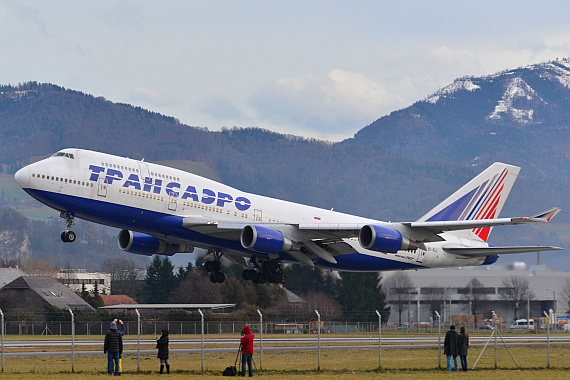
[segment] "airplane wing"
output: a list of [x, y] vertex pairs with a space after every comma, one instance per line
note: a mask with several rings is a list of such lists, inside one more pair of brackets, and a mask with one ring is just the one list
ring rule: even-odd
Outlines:
[[[420, 242], [435, 241], [431, 237], [443, 232], [506, 225], [514, 225], [530, 223], [545, 223], [549, 221], [562, 210], [556, 206], [545, 211], [529, 217], [500, 218], [496, 219], [462, 220], [391, 223], [380, 222], [379, 225], [397, 230], [414, 241]], [[320, 223], [312, 223], [308, 224], [298, 224], [300, 230], [309, 231], [316, 235], [329, 235], [336, 238], [341, 237], [348, 238], [357, 236], [360, 229], [368, 224], [342, 224]]]
[[[299, 231], [303, 233], [303, 239], [294, 239], [301, 242], [319, 239], [328, 239], [351, 238], [357, 237], [361, 228], [372, 223], [305, 223], [295, 224], [291, 223], [241, 222], [228, 221], [221, 219], [216, 219], [200, 216], [184, 216], [182, 227], [198, 231], [207, 235], [221, 237], [225, 235], [231, 239], [239, 240], [238, 232], [248, 225], [260, 225], [279, 230]], [[466, 220], [444, 221], [410, 222], [395, 223], [391, 222], [378, 222], [379, 225], [397, 230], [409, 238], [419, 242], [436, 241], [433, 236], [443, 232], [506, 225], [514, 225], [530, 223], [545, 223], [550, 221], [561, 209], [556, 206], [545, 211], [529, 217], [500, 218], [496, 219]]]

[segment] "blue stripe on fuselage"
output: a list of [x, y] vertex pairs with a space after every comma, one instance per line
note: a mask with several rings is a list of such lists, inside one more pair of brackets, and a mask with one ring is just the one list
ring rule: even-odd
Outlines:
[[[251, 251], [242, 247], [239, 241], [230, 240], [213, 237], [182, 227], [183, 217], [169, 214], [112, 203], [102, 200], [86, 198], [34, 189], [24, 188], [26, 192], [39, 201], [57, 210], [72, 213], [77, 217], [85, 220], [118, 228], [137, 231], [160, 237], [181, 239], [195, 245], [215, 247], [220, 250], [227, 249], [249, 255], [255, 254], [265, 256], [265, 254]], [[366, 272], [388, 270], [425, 268], [424, 266], [358, 253], [349, 254], [336, 256], [337, 264], [332, 264], [326, 261], [319, 259], [314, 260], [315, 266], [324, 269]], [[291, 262], [298, 262], [294, 258], [282, 252], [280, 259]]]

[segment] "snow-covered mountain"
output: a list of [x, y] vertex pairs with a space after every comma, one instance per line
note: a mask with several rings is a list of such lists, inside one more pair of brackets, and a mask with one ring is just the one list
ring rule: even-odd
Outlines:
[[549, 177], [564, 183], [570, 183], [570, 163], [567, 158], [570, 153], [570, 59], [563, 59], [505, 71], [484, 77], [463, 77], [407, 108], [393, 112], [359, 131], [354, 138], [344, 143], [367, 146], [374, 145], [393, 151], [420, 158], [426, 156], [463, 162], [475, 165], [486, 165], [494, 161], [503, 161], [523, 166], [525, 175], [542, 179]]

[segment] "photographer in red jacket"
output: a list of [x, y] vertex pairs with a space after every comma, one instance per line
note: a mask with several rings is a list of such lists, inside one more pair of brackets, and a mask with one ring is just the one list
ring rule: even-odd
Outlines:
[[245, 372], [246, 362], [247, 362], [249, 369], [249, 376], [252, 377], [253, 375], [252, 362], [254, 335], [251, 331], [250, 327], [246, 325], [242, 330], [241, 344], [242, 358], [242, 365], [241, 376], [245, 376]]

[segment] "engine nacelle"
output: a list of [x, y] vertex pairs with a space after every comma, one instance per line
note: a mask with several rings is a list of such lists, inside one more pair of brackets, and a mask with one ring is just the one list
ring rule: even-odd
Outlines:
[[366, 249], [386, 253], [395, 253], [400, 250], [414, 250], [419, 248], [418, 244], [405, 237], [398, 231], [394, 229], [382, 226], [374, 225], [367, 225], [362, 227], [359, 234], [359, 241], [361, 246]]
[[287, 238], [279, 231], [266, 227], [254, 225], [247, 225], [242, 230], [240, 237], [240, 241], [242, 246], [247, 249], [259, 252], [268, 253], [273, 253], [286, 252], [292, 249], [293, 244], [291, 240]]
[[194, 247], [186, 244], [170, 244], [156, 237], [142, 233], [125, 230], [120, 230], [118, 238], [118, 244], [120, 249], [124, 251], [141, 255], [151, 256], [157, 254], [170, 256], [176, 253], [193, 253]]

